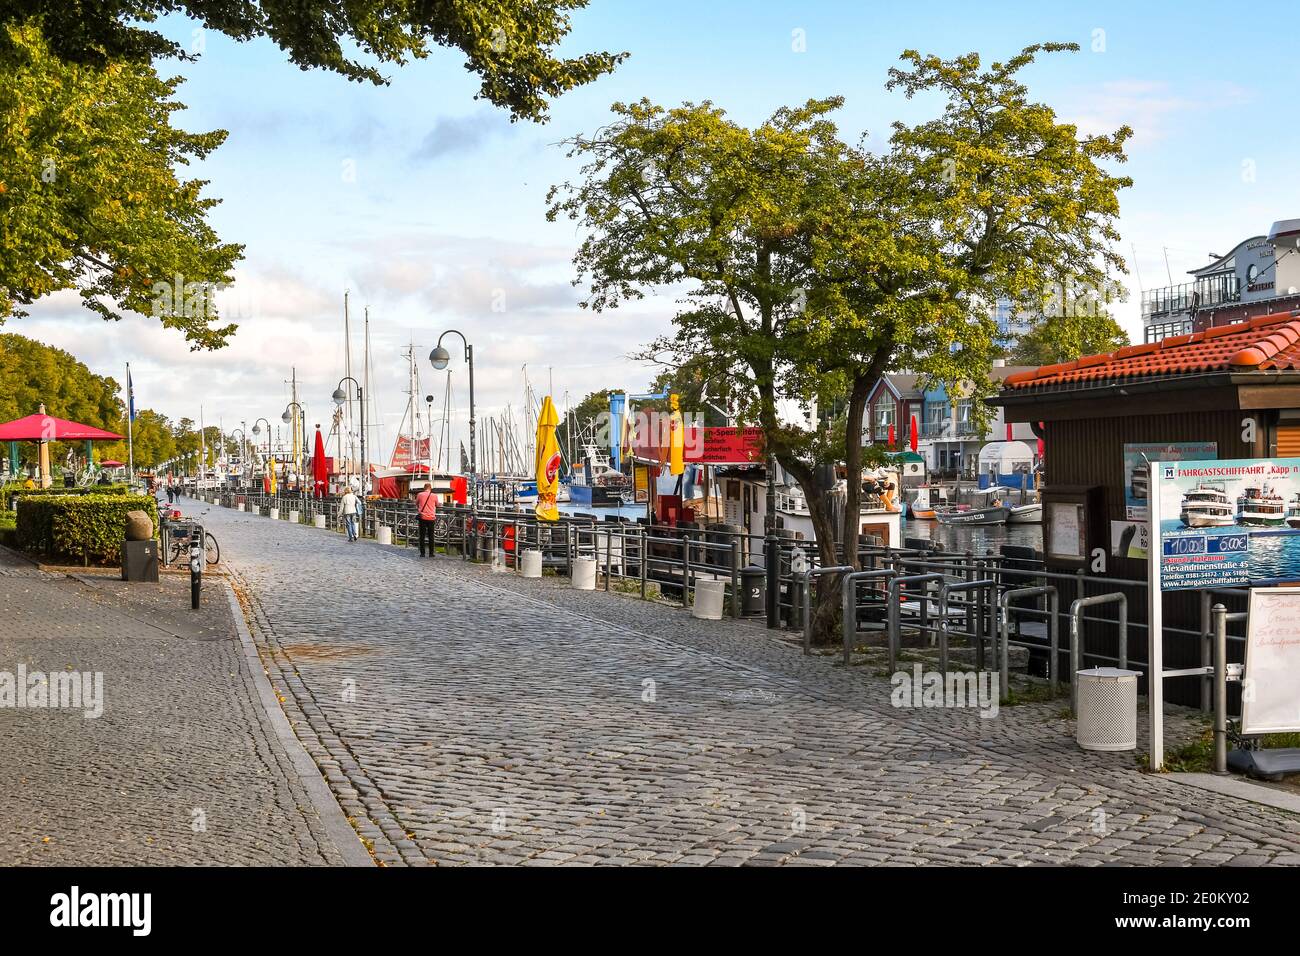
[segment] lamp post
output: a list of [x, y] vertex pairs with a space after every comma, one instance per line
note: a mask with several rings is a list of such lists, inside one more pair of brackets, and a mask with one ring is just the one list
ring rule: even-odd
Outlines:
[[474, 500], [477, 500], [477, 489], [476, 485], [477, 471], [475, 417], [473, 349], [463, 334], [457, 330], [447, 330], [440, 335], [437, 346], [431, 351], [429, 358], [433, 367], [438, 370], [446, 369], [450, 361], [450, 353], [441, 344], [446, 335], [454, 333], [460, 337], [464, 345], [464, 355], [468, 366], [470, 414], [469, 421], [470, 453], [470, 483]]
[[360, 532], [364, 537], [365, 522], [364, 503], [366, 499], [368, 476], [368, 472], [366, 452], [366, 417], [363, 388], [357, 380], [350, 376], [346, 376], [339, 381], [338, 386], [332, 395], [335, 405], [341, 407], [348, 399], [347, 393], [343, 386], [345, 382], [351, 382], [355, 388], [357, 400], [360, 405], [360, 414], [361, 426], [360, 445], [361, 467], [360, 482], [361, 486], [360, 493], [362, 515], [360, 523]]
[[[286, 406], [281, 418], [284, 423], [289, 424], [293, 430], [291, 440], [293, 444], [295, 471], [301, 484], [301, 454], [297, 436], [300, 432], [305, 446], [305, 412], [301, 404], [295, 401], [291, 401]], [[292, 409], [296, 409], [298, 421], [296, 422]], [[301, 432], [296, 426], [301, 424]]]
[[259, 417], [255, 422], [252, 428], [252, 432], [255, 437], [261, 433], [261, 423], [266, 423], [266, 450], [264, 464], [264, 469], [270, 466], [271, 458], [271, 427], [268, 420], [263, 417]]
[[[232, 439], [234, 434], [237, 432], [241, 435], [240, 441], [238, 446], [241, 465], [241, 478], [246, 466], [245, 460], [247, 449], [247, 437], [244, 428], [240, 427], [231, 430], [230, 435]], [[241, 420], [241, 426], [245, 425]]]

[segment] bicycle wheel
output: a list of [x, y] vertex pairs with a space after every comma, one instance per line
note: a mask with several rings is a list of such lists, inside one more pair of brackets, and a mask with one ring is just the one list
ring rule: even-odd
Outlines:
[[208, 533], [205, 536], [205, 557], [208, 565], [215, 565], [219, 563], [220, 557], [220, 551], [218, 542], [212, 534]]

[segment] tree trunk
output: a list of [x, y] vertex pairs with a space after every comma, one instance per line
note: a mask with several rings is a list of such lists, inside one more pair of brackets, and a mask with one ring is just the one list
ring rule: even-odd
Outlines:
[[849, 398], [845, 431], [846, 499], [842, 530], [842, 543], [844, 554], [844, 564], [859, 568], [858, 545], [860, 530], [860, 509], [862, 478], [862, 431], [864, 410], [873, 380], [863, 376], [855, 376]]
[[[791, 474], [799, 484], [807, 501], [816, 539], [820, 567], [829, 567], [840, 564], [835, 545], [835, 537], [830, 505], [830, 493], [833, 489], [818, 481], [818, 471], [801, 460], [788, 455], [779, 455], [778, 459], [785, 470]], [[841, 621], [840, 590], [835, 579], [823, 575], [819, 580], [819, 592], [812, 610], [812, 643], [819, 645], [834, 643], [839, 640]]]

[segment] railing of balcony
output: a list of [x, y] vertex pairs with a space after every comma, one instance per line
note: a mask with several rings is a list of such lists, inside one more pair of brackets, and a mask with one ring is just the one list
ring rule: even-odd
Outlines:
[[1167, 315], [1240, 300], [1240, 288], [1235, 274], [1219, 274], [1191, 282], [1163, 288], [1148, 290], [1142, 294], [1142, 316]]

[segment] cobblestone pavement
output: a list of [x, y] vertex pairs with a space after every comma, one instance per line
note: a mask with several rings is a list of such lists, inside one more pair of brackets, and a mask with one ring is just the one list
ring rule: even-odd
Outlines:
[[345, 860], [328, 835], [257, 694], [234, 624], [224, 584], [209, 580], [201, 612], [190, 611], [188, 578], [169, 577], [159, 584], [124, 584], [116, 579], [88, 575], [78, 579], [38, 571], [0, 549], [0, 673], [102, 672], [103, 716], [87, 720], [84, 710], [0, 707], [0, 863], [25, 865], [338, 864]]
[[1077, 749], [1059, 703], [1007, 708], [989, 720], [968, 709], [893, 709], [885, 679], [809, 656], [748, 623], [695, 621], [678, 609], [608, 594], [573, 592], [554, 579], [528, 581], [449, 558], [419, 559], [409, 550], [346, 542], [337, 534], [214, 508], [207, 517], [242, 585], [253, 628], [295, 726], [358, 829], [385, 863], [795, 864], [1300, 864], [1300, 817], [1137, 771], [1133, 754], [1087, 754]]

